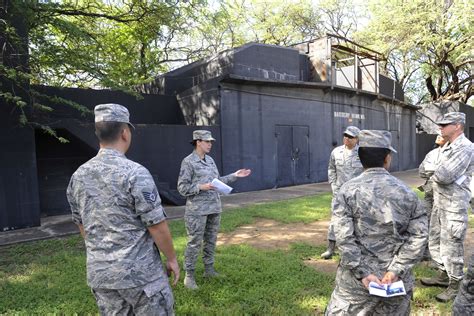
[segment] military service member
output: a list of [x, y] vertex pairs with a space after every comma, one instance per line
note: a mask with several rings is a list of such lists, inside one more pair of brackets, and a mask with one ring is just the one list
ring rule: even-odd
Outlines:
[[455, 299], [453, 306], [453, 316], [457, 316], [474, 315], [474, 253], [472, 253], [470, 259], [469, 267], [466, 274], [461, 283], [460, 289]]
[[180, 273], [171, 237], [156, 186], [148, 170], [139, 164], [127, 159], [125, 155], [131, 143], [131, 126], [128, 109], [118, 104], [100, 104], [95, 107], [95, 127], [100, 146], [100, 150], [96, 156], [78, 168], [71, 178], [67, 191], [67, 197], [71, 207], [73, 220], [78, 226], [85, 241], [87, 256], [87, 281], [95, 296], [101, 315], [173, 315], [173, 297], [157, 246], [167, 257], [166, 267], [169, 273], [174, 273], [174, 285], [178, 281]]
[[195, 130], [193, 133], [193, 139], [194, 151], [189, 155], [183, 159], [178, 180], [178, 192], [187, 198], [185, 213], [185, 222], [188, 239], [187, 246], [185, 252], [184, 267], [186, 272], [184, 284], [187, 288], [194, 289], [198, 288], [195, 279], [195, 268], [197, 260], [202, 245], [203, 243], [203, 260], [205, 268], [204, 277], [215, 277], [219, 275], [214, 268], [214, 255], [222, 210], [219, 194], [211, 183], [216, 178], [225, 183], [234, 182], [237, 178], [249, 176], [251, 172], [249, 169], [240, 169], [233, 173], [226, 176], [220, 177], [217, 167], [213, 159], [208, 155], [215, 140], [212, 136], [210, 131], [202, 130]]
[[[421, 178], [426, 180], [424, 184], [419, 187], [420, 191], [424, 192], [424, 200], [428, 218], [428, 228], [430, 225], [430, 221], [431, 211], [433, 207], [433, 193], [432, 182], [431, 178], [439, 163], [441, 158], [441, 154], [443, 146], [448, 142], [441, 136], [441, 133], [438, 134], [435, 140], [435, 146], [438, 146], [432, 150], [427, 154], [422, 162], [419, 167], [419, 174]], [[428, 246], [425, 251], [424, 259], [429, 260], [430, 256]]]
[[464, 255], [463, 243], [465, 238], [467, 227], [468, 210], [471, 194], [469, 186], [474, 168], [474, 163], [472, 158], [474, 151], [473, 144], [464, 136], [465, 114], [460, 112], [451, 112], [446, 114], [437, 123], [440, 127], [442, 137], [449, 142], [443, 147], [441, 159], [431, 178], [433, 181], [434, 207], [432, 211], [429, 238], [429, 248], [431, 257], [439, 269], [439, 274], [434, 278], [423, 278], [420, 283], [429, 286], [441, 286], [448, 288], [436, 297], [437, 301], [446, 302], [455, 298], [461, 281], [463, 277]]
[[[348, 126], [343, 134], [343, 145], [335, 148], [331, 153], [328, 169], [328, 178], [332, 189], [333, 197], [332, 205], [342, 184], [359, 175], [364, 171], [358, 155], [358, 136], [360, 129], [354, 126]], [[324, 259], [329, 259], [333, 256], [335, 249], [335, 237], [333, 224], [331, 220], [328, 230], [328, 250], [320, 256]]]
[[[360, 176], [348, 181], [341, 187], [334, 203], [333, 221], [338, 249], [342, 254], [336, 277], [336, 285], [326, 311], [326, 315], [408, 315], [410, 310], [410, 301], [413, 290], [414, 281], [411, 269], [421, 258], [427, 242], [427, 223], [426, 212], [416, 194], [403, 183], [388, 173], [391, 161], [391, 151], [396, 152], [391, 145], [391, 135], [388, 131], [364, 130], [359, 133], [359, 156], [365, 171]], [[398, 280], [403, 280], [407, 294], [388, 298], [370, 295], [368, 289], [368, 283], [390, 284]]]

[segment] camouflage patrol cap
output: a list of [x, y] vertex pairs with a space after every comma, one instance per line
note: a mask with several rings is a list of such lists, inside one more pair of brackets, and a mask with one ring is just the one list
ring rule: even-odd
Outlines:
[[358, 137], [359, 133], [360, 133], [360, 129], [355, 126], [348, 126], [345, 130], [343, 134], [346, 134], [353, 137]]
[[197, 140], [208, 141], [215, 141], [215, 140], [212, 136], [211, 132], [206, 130], [197, 130], [193, 131], [193, 141]]
[[464, 125], [465, 125], [466, 118], [465, 117], [465, 113], [459, 112], [451, 112], [444, 114], [441, 120], [437, 121], [436, 124], [439, 125], [457, 124], [458, 123]]
[[380, 148], [386, 148], [391, 150], [392, 152], [397, 153], [397, 152], [391, 145], [392, 134], [388, 131], [380, 130], [362, 130], [359, 134], [359, 147]]
[[129, 118], [129, 112], [126, 107], [119, 104], [108, 103], [106, 104], [100, 104], [95, 106], [94, 110], [95, 118], [95, 122], [120, 122], [129, 124], [132, 128], [136, 128], [130, 123]]

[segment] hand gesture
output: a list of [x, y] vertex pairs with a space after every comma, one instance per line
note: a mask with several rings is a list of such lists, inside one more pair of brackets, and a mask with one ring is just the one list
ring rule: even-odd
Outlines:
[[199, 185], [200, 192], [201, 191], [206, 191], [215, 189], [215, 187], [210, 183], [207, 183]]
[[240, 169], [235, 172], [235, 176], [240, 178], [249, 176], [251, 174], [251, 170], [249, 169]]
[[378, 277], [372, 274], [369, 274], [369, 275], [362, 279], [362, 282], [367, 289], [368, 287], [370, 282], [375, 282], [380, 285], [382, 285], [382, 283], [378, 278]]

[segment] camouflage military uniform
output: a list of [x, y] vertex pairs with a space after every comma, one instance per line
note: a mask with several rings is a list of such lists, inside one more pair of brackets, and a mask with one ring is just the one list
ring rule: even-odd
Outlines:
[[463, 134], [455, 139], [453, 143], [447, 143], [442, 150], [442, 156], [439, 164], [431, 179], [433, 180], [434, 206], [431, 217], [431, 222], [429, 242], [429, 249], [433, 260], [438, 266], [440, 270], [446, 271], [450, 279], [460, 281], [463, 276], [463, 261], [464, 251], [463, 244], [467, 228], [467, 213], [471, 196], [469, 186], [474, 168], [474, 162], [472, 158], [474, 151], [473, 145]]
[[431, 177], [438, 165], [441, 158], [441, 146], [432, 150], [427, 154], [422, 162], [419, 167], [419, 174], [421, 178], [427, 180], [423, 186], [423, 190], [425, 194], [424, 197], [425, 206], [427, 211], [428, 219], [429, 220], [431, 215], [431, 211], [433, 207], [433, 186]]
[[238, 178], [233, 174], [220, 177], [217, 167], [213, 159], [207, 155], [202, 160], [195, 151], [183, 159], [178, 180], [178, 192], [187, 198], [185, 213], [185, 223], [188, 237], [188, 241], [185, 253], [185, 260], [184, 267], [186, 271], [194, 271], [197, 259], [203, 242], [203, 261], [206, 266], [212, 266], [214, 263], [214, 255], [218, 231], [220, 224], [220, 214], [222, 210], [219, 193], [214, 190], [200, 191], [199, 185], [211, 182], [213, 179], [217, 178], [226, 184], [234, 181]]
[[[441, 157], [441, 153], [442, 147], [437, 147], [429, 152], [425, 157], [419, 167], [419, 174], [421, 178], [426, 180], [424, 185], [422, 186], [422, 190], [424, 193], [424, 198], [425, 208], [427, 212], [428, 224], [428, 230], [430, 227], [430, 223], [431, 215], [434, 203], [433, 186], [433, 182], [431, 178], [440, 161]], [[424, 256], [424, 258], [428, 259], [431, 257], [429, 253], [429, 248], [427, 244]]]
[[[102, 314], [127, 314], [143, 310], [145, 315], [173, 315], [173, 298], [158, 250], [146, 227], [162, 222], [166, 218], [155, 184], [148, 170], [139, 164], [127, 159], [123, 153], [113, 149], [101, 149], [96, 156], [78, 168], [71, 178], [67, 191], [67, 197], [71, 207], [74, 222], [83, 225], [85, 234], [85, 243], [87, 251], [87, 281], [95, 295]], [[125, 301], [134, 305], [133, 310], [116, 302]]]
[[459, 292], [456, 297], [453, 307], [453, 316], [474, 315], [474, 253], [471, 254], [469, 266], [466, 274], [461, 284]]
[[[413, 191], [399, 180], [392, 176], [383, 168], [369, 168], [359, 176], [345, 183], [341, 188], [335, 200], [333, 218], [337, 245], [341, 254], [341, 258], [336, 277], [336, 285], [326, 311], [326, 315], [409, 315], [410, 303], [414, 282], [411, 270], [414, 264], [420, 259], [426, 245], [427, 237], [427, 222], [426, 213], [421, 202]], [[386, 298], [370, 295], [361, 280], [371, 274], [382, 280], [385, 273], [391, 271], [405, 283], [407, 295]], [[393, 149], [390, 145], [391, 135], [385, 131], [361, 131], [359, 138], [361, 147], [373, 147]], [[382, 144], [375, 137], [380, 135], [384, 138]]]
[[[358, 146], [356, 146], [351, 150], [348, 149], [343, 145], [335, 148], [331, 153], [328, 169], [328, 178], [332, 189], [333, 197], [332, 205], [333, 204], [341, 186], [349, 180], [359, 175], [364, 171], [358, 155]], [[332, 221], [328, 230], [328, 240], [335, 241], [335, 236]]]

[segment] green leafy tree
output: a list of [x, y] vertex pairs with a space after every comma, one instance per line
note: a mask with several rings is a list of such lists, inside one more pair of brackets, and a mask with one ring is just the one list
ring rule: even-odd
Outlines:
[[322, 35], [324, 31], [319, 15], [310, 0], [290, 1], [266, 0], [222, 0], [204, 9], [196, 20], [191, 31], [187, 34], [183, 34], [181, 41], [188, 43], [195, 54], [193, 58], [201, 58], [224, 50], [242, 45], [248, 42], [255, 42], [286, 46], [299, 42], [316, 38]]
[[188, 62], [190, 58], [182, 47], [175, 45], [174, 40], [178, 33], [185, 32], [206, 2], [198, 0], [182, 1], [166, 1], [152, 0], [148, 1], [126, 0], [122, 1], [78, 0], [49, 1], [19, 0], [2, 0], [0, 4], [0, 41], [2, 52], [2, 60], [0, 68], [0, 96], [4, 104], [15, 106], [19, 114], [19, 124], [41, 128], [49, 134], [56, 136], [54, 131], [40, 119], [53, 109], [41, 104], [46, 98], [50, 102], [71, 105], [86, 115], [89, 111], [80, 105], [60, 98], [52, 98], [35, 91], [34, 86], [38, 84], [65, 87], [81, 87], [110, 88], [134, 93], [134, 86], [152, 80], [158, 75], [168, 70], [172, 62]]
[[387, 59], [384, 65], [384, 70], [396, 80], [401, 83], [413, 103], [444, 100], [457, 100], [467, 103], [473, 93], [473, 77], [472, 69], [474, 62], [474, 25], [472, 17], [474, 10], [474, 3], [470, 1], [463, 1], [415, 0], [411, 1], [393, 0], [369, 0], [370, 21], [366, 28], [356, 35], [356, 40], [370, 47], [383, 53]]
[[35, 82], [50, 85], [88, 87], [95, 86], [126, 90], [135, 85], [151, 80], [156, 76], [168, 70], [170, 62], [188, 62], [173, 41], [176, 34], [187, 29], [189, 22], [205, 3], [201, 1], [138, 1], [134, 0], [116, 1], [84, 0], [65, 0], [60, 2], [38, 3], [27, 6], [30, 13], [29, 24], [30, 47], [35, 48], [31, 50], [30, 61]]
[[249, 42], [254, 42], [286, 46], [322, 37], [329, 33], [333, 33], [343, 36], [348, 36], [357, 29], [359, 18], [361, 11], [356, 9], [352, 0], [325, 0], [316, 2], [309, 0], [293, 0], [289, 1], [269, 0], [220, 0], [203, 8], [194, 21], [188, 33], [182, 33], [178, 40], [188, 46], [190, 58], [194, 60], [212, 55], [227, 49], [239, 46]]

